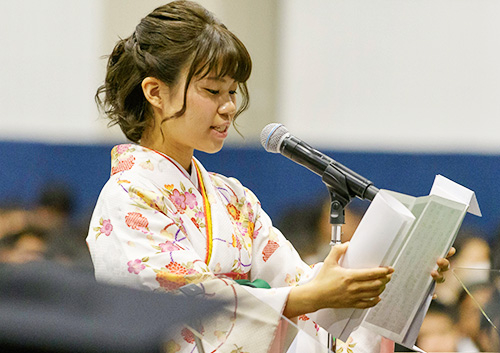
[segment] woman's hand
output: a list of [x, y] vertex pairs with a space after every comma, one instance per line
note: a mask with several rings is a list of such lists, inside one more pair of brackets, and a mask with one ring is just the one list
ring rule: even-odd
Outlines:
[[439, 258], [437, 261], [438, 269], [431, 272], [431, 275], [436, 282], [439, 283], [443, 283], [445, 280], [444, 272], [448, 271], [450, 267], [450, 263], [447, 259], [454, 255], [456, 251], [456, 250], [453, 246], [449, 251], [445, 258]]
[[347, 249], [348, 243], [334, 246], [325, 260], [323, 265], [318, 274], [312, 281], [302, 286], [294, 287], [291, 291], [283, 314], [289, 318], [316, 311], [322, 308], [368, 308], [377, 304], [380, 300], [380, 296], [390, 279], [394, 269], [383, 267], [367, 269], [346, 269], [340, 266], [338, 262]]

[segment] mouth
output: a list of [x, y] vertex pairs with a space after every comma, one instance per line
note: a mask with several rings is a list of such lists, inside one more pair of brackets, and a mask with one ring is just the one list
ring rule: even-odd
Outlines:
[[223, 125], [221, 126], [211, 126], [211, 129], [213, 129], [218, 132], [220, 133], [224, 133], [228, 131], [229, 125]]

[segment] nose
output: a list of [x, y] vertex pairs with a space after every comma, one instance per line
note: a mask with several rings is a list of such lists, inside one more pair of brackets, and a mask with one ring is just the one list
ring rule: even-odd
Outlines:
[[218, 109], [218, 113], [223, 117], [226, 119], [230, 119], [235, 115], [237, 108], [236, 109], [236, 104], [230, 96], [229, 99], [224, 101], [219, 107]]

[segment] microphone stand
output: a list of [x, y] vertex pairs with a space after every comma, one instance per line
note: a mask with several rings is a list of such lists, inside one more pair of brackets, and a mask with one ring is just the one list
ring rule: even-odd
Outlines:
[[[357, 196], [363, 199], [373, 200], [378, 190], [367, 180], [363, 183], [356, 184], [361, 186], [355, 191], [350, 189], [347, 182], [346, 174], [336, 165], [332, 162], [325, 170], [322, 176], [322, 180], [327, 186], [330, 196], [331, 201], [330, 208], [330, 223], [332, 227], [330, 246], [341, 244], [342, 226], [345, 222], [345, 208], [350, 202], [353, 197]], [[336, 351], [336, 339], [328, 332], [328, 349], [335, 353]], [[350, 176], [352, 178], [360, 177], [356, 174], [351, 171]]]
[[345, 206], [348, 204], [344, 203], [345, 199], [334, 192], [329, 188], [331, 202], [330, 205], [330, 223], [332, 226], [330, 246], [341, 244], [342, 226], [345, 222]]
[[[331, 201], [330, 206], [330, 223], [332, 227], [331, 233], [331, 237], [330, 246], [341, 244], [342, 226], [345, 222], [345, 207], [350, 201], [350, 196], [347, 200], [345, 197], [339, 195], [332, 187], [328, 186]], [[329, 333], [328, 334], [328, 349], [335, 353], [336, 351], [336, 338]]]
[[[379, 190], [369, 181], [351, 171], [346, 176], [345, 167], [331, 163], [324, 171], [322, 175], [322, 180], [328, 188], [331, 200], [330, 223], [332, 226], [332, 232], [330, 245], [333, 246], [341, 243], [341, 228], [345, 221], [345, 208], [350, 202], [353, 197], [358, 197], [361, 199], [366, 199], [372, 201]], [[346, 178], [350, 178], [350, 182], [357, 179], [357, 182], [350, 184], [354, 185], [352, 190], [349, 186]]]
[[352, 195], [347, 184], [346, 176], [339, 170], [335, 166], [331, 164], [325, 170], [322, 176], [322, 180], [326, 185], [329, 191], [331, 201], [330, 208], [330, 223], [332, 226], [332, 233], [330, 245], [334, 246], [341, 243], [341, 228], [344, 223], [345, 225], [345, 208], [349, 203], [354, 195]]
[[[330, 195], [330, 223], [332, 226], [330, 246], [341, 244], [342, 226], [345, 222], [345, 207], [350, 202], [352, 197], [350, 195], [346, 180], [345, 175], [332, 165], [330, 165], [325, 170], [322, 177], [323, 182], [326, 184]], [[335, 353], [336, 351], [336, 338], [329, 333], [328, 334], [328, 349]]]
[[[345, 175], [332, 165], [329, 165], [325, 170], [322, 176], [322, 180], [327, 186], [330, 196], [331, 203], [330, 204], [330, 223], [332, 226], [330, 246], [341, 244], [342, 226], [345, 222], [345, 207], [348, 205], [352, 198], [349, 192]], [[328, 334], [328, 349], [335, 353], [336, 351], [336, 338], [329, 333]]]

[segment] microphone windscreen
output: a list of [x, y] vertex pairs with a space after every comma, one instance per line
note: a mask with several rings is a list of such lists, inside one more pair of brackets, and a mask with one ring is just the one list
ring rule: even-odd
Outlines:
[[276, 153], [280, 153], [280, 146], [282, 141], [288, 134], [288, 129], [284, 125], [277, 123], [272, 123], [265, 126], [262, 131], [260, 137], [261, 143], [264, 148], [267, 152]]

